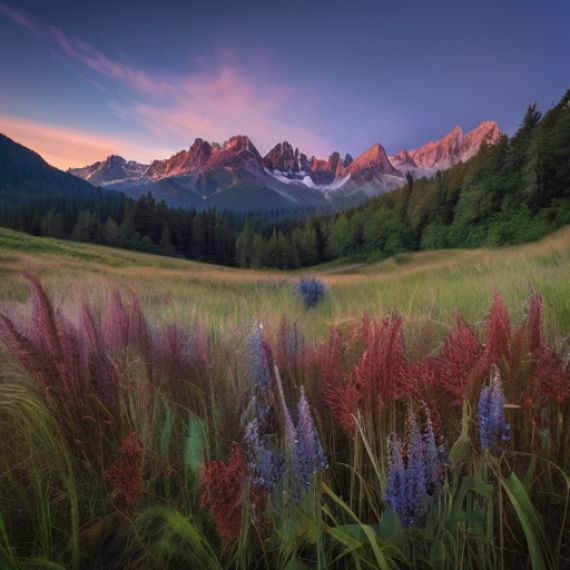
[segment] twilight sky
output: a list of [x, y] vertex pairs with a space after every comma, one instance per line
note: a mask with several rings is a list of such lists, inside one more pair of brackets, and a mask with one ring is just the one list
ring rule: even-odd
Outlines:
[[393, 1], [373, 0], [204, 1], [130, 1], [0, 0], [0, 131], [41, 153], [47, 161], [61, 168], [84, 165], [114, 153], [140, 161], [162, 158], [190, 145], [196, 136], [221, 142], [234, 134], [248, 134], [263, 155], [276, 143], [286, 139], [309, 155], [326, 156], [333, 150], [357, 154], [378, 141], [391, 153], [438, 138], [458, 124], [468, 131], [484, 119], [495, 119], [509, 135], [518, 127], [526, 105], [535, 100], [543, 110], [559, 100], [570, 84], [570, 0]]

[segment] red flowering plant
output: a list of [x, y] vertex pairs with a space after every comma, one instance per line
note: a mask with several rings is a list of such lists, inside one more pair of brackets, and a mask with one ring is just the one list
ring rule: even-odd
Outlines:
[[200, 473], [200, 480], [202, 487], [202, 492], [199, 505], [208, 512], [214, 521], [221, 539], [225, 543], [231, 543], [239, 538], [244, 504], [244, 495], [248, 473], [246, 455], [240, 444], [233, 442], [231, 449], [229, 459], [225, 462], [221, 460], [213, 460], [206, 463]]
[[135, 505], [142, 495], [143, 491], [143, 456], [144, 448], [142, 443], [135, 431], [128, 434], [123, 440], [121, 446], [121, 453], [109, 468], [105, 471], [104, 475], [109, 487], [112, 497], [122, 504], [126, 509], [130, 509]]

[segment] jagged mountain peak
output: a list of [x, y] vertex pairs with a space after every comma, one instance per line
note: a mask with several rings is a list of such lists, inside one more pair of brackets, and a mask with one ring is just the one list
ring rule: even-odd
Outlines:
[[501, 131], [496, 121], [483, 121], [474, 130], [464, 133], [462, 127], [456, 126], [439, 140], [429, 142], [413, 150], [402, 149], [399, 153], [391, 157], [394, 166], [405, 171], [411, 171], [415, 169], [424, 169], [425, 173], [441, 169], [446, 169], [460, 162], [464, 162], [476, 154], [483, 144], [495, 144], [501, 135]]
[[126, 180], [137, 179], [145, 175], [149, 165], [139, 163], [135, 161], [129, 161], [118, 155], [112, 154], [107, 156], [105, 160], [96, 162], [88, 166], [77, 168], [70, 168], [67, 172], [84, 179], [94, 185], [107, 185], [120, 183]]

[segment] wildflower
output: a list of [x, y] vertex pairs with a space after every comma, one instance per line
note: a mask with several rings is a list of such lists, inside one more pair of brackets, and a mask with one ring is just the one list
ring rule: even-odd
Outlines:
[[442, 447], [437, 445], [430, 413], [429, 409], [425, 406], [424, 410], [426, 418], [425, 429], [423, 436], [424, 440], [425, 471], [426, 487], [431, 493], [435, 493], [440, 489], [441, 481]]
[[261, 325], [256, 325], [249, 336], [248, 345], [248, 356], [249, 372], [253, 386], [259, 393], [267, 396], [272, 386], [271, 368], [272, 364], [271, 352], [263, 337]]
[[416, 421], [414, 413], [410, 411], [408, 416], [409, 430], [409, 435], [407, 459], [407, 476], [405, 514], [405, 518], [411, 522], [414, 522], [416, 515], [420, 512], [422, 501], [426, 494], [426, 475], [424, 449], [424, 442]]
[[312, 308], [318, 305], [324, 298], [327, 291], [325, 285], [320, 280], [310, 277], [306, 277], [299, 280], [295, 289], [297, 293], [302, 299], [306, 308]]
[[219, 535], [224, 543], [229, 543], [238, 539], [240, 534], [245, 484], [247, 479], [247, 467], [244, 451], [240, 445], [234, 442], [231, 449], [230, 456], [227, 462], [219, 460], [209, 461], [202, 469], [200, 473], [200, 480], [203, 489], [200, 500], [201, 508], [206, 509], [215, 522]]
[[313, 420], [303, 387], [301, 387], [301, 394], [298, 405], [298, 418], [295, 431], [296, 436], [292, 453], [292, 461], [293, 473], [297, 489], [297, 492], [308, 490], [316, 474], [327, 467], [327, 460], [317, 432], [315, 428]]
[[388, 465], [389, 469], [384, 499], [398, 515], [402, 523], [407, 526], [415, 523], [421, 511], [423, 500], [428, 495], [437, 495], [441, 486], [442, 457], [441, 450], [437, 447], [430, 416], [426, 409], [426, 428], [423, 434], [417, 423], [414, 413], [410, 410], [407, 420], [407, 439], [406, 452], [404, 457], [404, 444], [396, 434], [391, 434], [388, 440]]
[[502, 388], [502, 383], [499, 373], [496, 371], [489, 385], [484, 386], [481, 391], [478, 408], [480, 432], [481, 447], [489, 451], [494, 454], [498, 452], [501, 442], [508, 442], [510, 439], [510, 425], [505, 422], [504, 409], [505, 399]]
[[396, 434], [391, 434], [388, 439], [388, 465], [389, 469], [386, 487], [384, 495], [384, 499], [392, 508], [399, 515], [404, 512], [404, 499], [405, 469], [402, 450], [402, 443]]
[[270, 446], [270, 438], [268, 436], [260, 434], [259, 418], [253, 418], [246, 426], [244, 439], [248, 452], [250, 479], [252, 487], [264, 489], [268, 493], [273, 492], [278, 481], [283, 461], [281, 455]]
[[143, 445], [135, 431], [128, 434], [123, 440], [121, 446], [121, 453], [112, 465], [105, 471], [105, 477], [110, 487], [112, 495], [124, 504], [127, 509], [132, 508], [142, 494], [143, 486], [143, 480], [142, 476], [143, 468]]

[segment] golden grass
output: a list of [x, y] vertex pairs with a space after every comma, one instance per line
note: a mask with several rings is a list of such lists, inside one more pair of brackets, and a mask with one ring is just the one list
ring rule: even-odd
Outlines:
[[[428, 323], [440, 329], [449, 324], [454, 311], [458, 310], [475, 323], [485, 315], [492, 289], [500, 290], [515, 317], [521, 316], [525, 306], [529, 282], [544, 293], [551, 332], [564, 336], [569, 333], [570, 319], [570, 226], [538, 242], [501, 249], [453, 250], [410, 253], [372, 264], [328, 264], [297, 272], [287, 272], [234, 269], [92, 245], [32, 237], [0, 228], [0, 301], [25, 298], [27, 288], [17, 273], [25, 269], [39, 275], [59, 306], [72, 313], [83, 300], [102, 304], [110, 291], [136, 292], [152, 318], [162, 322], [175, 320], [185, 323], [198, 319], [216, 330], [247, 324], [257, 318], [273, 324], [285, 314], [289, 319], [303, 321], [304, 329], [323, 335], [327, 325], [353, 321], [365, 311], [378, 316], [392, 310], [400, 311], [411, 324]], [[331, 293], [319, 308], [307, 313], [292, 292], [292, 282], [304, 273], [316, 274], [329, 286]]]

